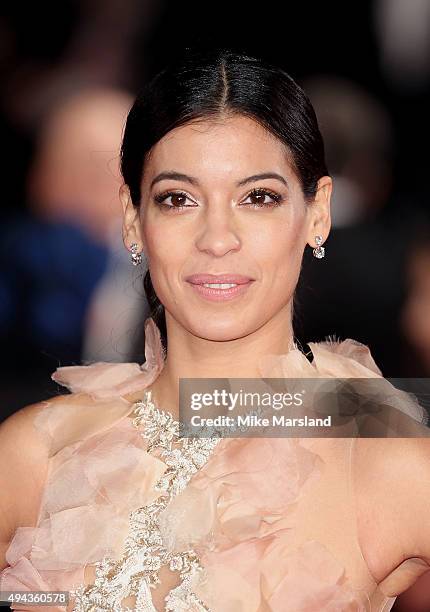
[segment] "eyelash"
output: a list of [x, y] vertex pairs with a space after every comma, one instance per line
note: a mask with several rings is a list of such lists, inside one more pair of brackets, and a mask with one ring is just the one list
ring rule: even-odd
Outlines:
[[[250, 204], [251, 207], [256, 208], [274, 208], [281, 205], [283, 201], [283, 199], [281, 195], [265, 188], [255, 188], [248, 193], [247, 198], [252, 195], [269, 195], [274, 201], [270, 203], [256, 204]], [[174, 195], [189, 197], [185, 192], [177, 191], [168, 191], [168, 192], [155, 195], [154, 198], [155, 202], [161, 207], [174, 211], [178, 211], [185, 208], [193, 208], [193, 206], [188, 206], [183, 204], [177, 205], [164, 204], [164, 200]]]

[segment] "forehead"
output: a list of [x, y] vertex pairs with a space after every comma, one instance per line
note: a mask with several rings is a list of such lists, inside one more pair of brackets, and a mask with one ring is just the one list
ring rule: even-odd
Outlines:
[[207, 180], [219, 178], [235, 178], [264, 171], [277, 171], [292, 176], [292, 172], [285, 147], [281, 141], [261, 126], [258, 122], [244, 116], [234, 116], [224, 119], [206, 120], [184, 125], [169, 132], [153, 147], [145, 168], [145, 176], [149, 178], [161, 171], [170, 170], [182, 171]]

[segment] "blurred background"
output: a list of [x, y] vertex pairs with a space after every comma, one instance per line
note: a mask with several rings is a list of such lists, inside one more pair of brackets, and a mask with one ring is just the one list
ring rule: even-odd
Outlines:
[[[305, 88], [314, 104], [326, 144], [328, 167], [334, 179], [331, 233], [326, 243], [326, 258], [317, 261], [307, 248], [295, 306], [295, 333], [302, 345], [331, 335], [354, 338], [367, 344], [386, 377], [430, 377], [430, 231], [428, 177], [430, 62], [430, 0], [385, 0], [342, 2], [264, 2], [265, 7], [218, 2], [211, 5], [190, 1], [183, 3], [154, 0], [64, 0], [60, 3], [2, 3], [0, 18], [0, 127], [3, 146], [0, 240], [0, 331], [1, 419], [22, 406], [59, 392], [49, 375], [59, 366], [98, 361], [144, 361], [143, 321], [149, 313], [143, 290], [143, 271], [132, 266], [121, 238], [118, 155], [124, 122], [136, 91], [162, 68], [177, 51], [190, 44], [223, 45], [261, 57], [284, 68]], [[430, 587], [423, 580], [396, 602], [394, 610], [430, 611]]]

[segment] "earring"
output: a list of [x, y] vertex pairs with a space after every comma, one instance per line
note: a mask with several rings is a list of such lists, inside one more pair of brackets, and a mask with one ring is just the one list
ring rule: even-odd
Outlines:
[[131, 247], [131, 260], [133, 265], [136, 266], [142, 263], [142, 259], [141, 252], [138, 252], [138, 247], [137, 243], [132, 243], [130, 249]]
[[322, 245], [322, 235], [318, 235], [314, 237], [317, 245], [317, 247], [313, 249], [313, 255], [317, 258], [323, 258], [325, 255], [325, 249]]

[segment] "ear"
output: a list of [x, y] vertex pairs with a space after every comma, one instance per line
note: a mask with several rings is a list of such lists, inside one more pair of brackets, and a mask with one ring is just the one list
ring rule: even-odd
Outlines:
[[140, 251], [144, 249], [139, 212], [139, 209], [133, 205], [128, 185], [124, 184], [120, 187], [119, 196], [123, 210], [123, 219], [122, 234], [125, 247], [130, 251], [131, 244], [137, 243]]
[[324, 243], [328, 237], [331, 227], [330, 204], [333, 184], [330, 176], [324, 176], [319, 179], [314, 200], [309, 205], [307, 210], [309, 217], [309, 221], [307, 241], [310, 246], [316, 247], [315, 236], [321, 234]]

